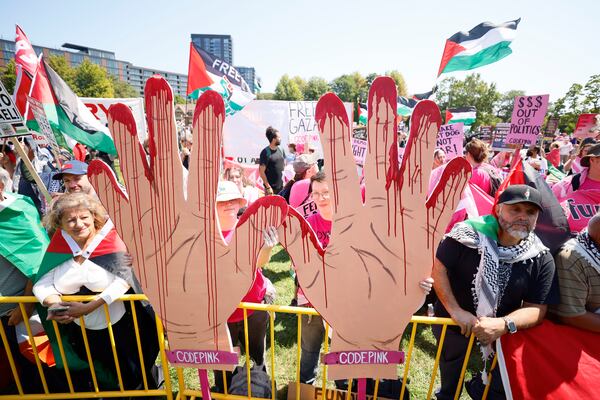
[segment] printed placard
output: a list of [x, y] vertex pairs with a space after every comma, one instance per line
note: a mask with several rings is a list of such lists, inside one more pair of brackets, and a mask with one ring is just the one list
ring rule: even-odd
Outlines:
[[11, 96], [0, 81], [0, 125], [13, 124], [22, 122], [22, 118], [16, 106], [13, 101]]
[[354, 158], [357, 165], [363, 166], [366, 157], [367, 147], [367, 141], [365, 140], [352, 138], [352, 149]]
[[355, 351], [346, 351], [332, 352], [322, 355], [322, 363], [328, 365], [337, 364], [341, 365], [380, 364], [400, 364], [404, 362], [404, 352], [398, 351], [374, 350], [359, 350]]
[[537, 142], [538, 137], [541, 132], [541, 127], [548, 107], [549, 95], [538, 95], [534, 96], [518, 96], [515, 98], [513, 112], [510, 127], [505, 143], [507, 144], [528, 146]]
[[238, 354], [224, 351], [208, 350], [203, 351], [201, 350], [174, 350], [172, 351], [166, 351], [166, 355], [169, 362], [176, 364], [195, 365], [234, 365], [238, 363]]
[[492, 144], [492, 149], [496, 151], [504, 151], [512, 149], [506, 145], [506, 138], [508, 133], [510, 129], [511, 123], [497, 123], [494, 129], [494, 134]]
[[437, 148], [444, 150], [446, 157], [446, 161], [449, 161], [454, 158], [462, 155], [464, 136], [464, 122], [439, 126], [440, 128], [437, 139]]
[[53, 132], [41, 102], [27, 95], [27, 100], [35, 119], [43, 134], [41, 135], [32, 131], [32, 137], [37, 144], [44, 147], [49, 145], [54, 151], [59, 152], [59, 147], [54, 136]]
[[578, 119], [574, 133], [574, 136], [581, 139], [589, 137], [595, 137], [600, 135], [600, 114], [581, 114]]

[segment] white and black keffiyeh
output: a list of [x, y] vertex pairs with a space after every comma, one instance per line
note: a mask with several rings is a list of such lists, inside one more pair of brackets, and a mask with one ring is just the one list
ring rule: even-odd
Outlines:
[[[497, 310], [510, 278], [513, 264], [538, 257], [548, 251], [539, 238], [532, 232], [517, 245], [508, 247], [498, 246], [497, 242], [465, 223], [459, 223], [445, 236], [452, 238], [467, 247], [477, 250], [481, 257], [473, 282], [472, 293], [477, 317], [496, 317]], [[493, 352], [490, 345], [481, 348], [486, 359]]]
[[564, 244], [565, 248], [576, 252], [582, 257], [588, 261], [592, 267], [594, 267], [600, 274], [600, 250], [596, 244], [593, 241], [589, 235], [587, 229], [585, 229], [575, 238], [571, 239]]

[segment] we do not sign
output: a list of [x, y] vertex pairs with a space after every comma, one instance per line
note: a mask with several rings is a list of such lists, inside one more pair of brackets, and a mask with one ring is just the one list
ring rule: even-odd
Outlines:
[[528, 145], [535, 144], [540, 133], [544, 118], [548, 107], [549, 95], [537, 95], [535, 96], [519, 96], [515, 98], [510, 130], [507, 135], [505, 143], [517, 145]]

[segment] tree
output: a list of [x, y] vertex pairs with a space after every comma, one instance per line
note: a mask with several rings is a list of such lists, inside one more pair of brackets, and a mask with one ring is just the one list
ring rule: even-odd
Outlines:
[[592, 75], [584, 85], [577, 83], [572, 84], [564, 96], [556, 100], [549, 108], [548, 115], [560, 118], [559, 129], [565, 132], [573, 132], [580, 114], [585, 113], [600, 113], [600, 75]]
[[78, 92], [77, 86], [75, 82], [76, 68], [71, 67], [69, 63], [64, 56], [54, 55], [50, 55], [47, 59], [48, 64], [67, 84], [73, 91]]
[[186, 102], [185, 98], [179, 95], [175, 95], [174, 100], [175, 104], [185, 104]]
[[385, 73], [385, 75], [391, 77], [395, 82], [397, 87], [397, 91], [399, 96], [407, 96], [407, 86], [403, 76], [400, 72], [396, 70], [392, 70]]
[[273, 100], [275, 96], [275, 94], [274, 93], [262, 92], [257, 94], [257, 100]]
[[358, 98], [366, 101], [368, 93], [368, 88], [366, 79], [356, 71], [355, 73], [349, 75], [345, 74], [335, 79], [331, 83], [331, 89], [342, 101], [355, 103]]
[[[109, 75], [113, 89], [114, 93], [114, 97], [119, 98], [131, 98], [140, 97], [140, 93], [132, 86], [125, 82], [120, 80], [113, 75]], [[177, 97], [181, 97], [176, 95], [175, 99], [177, 104]]]
[[107, 72], [100, 66], [92, 63], [86, 59], [77, 67], [74, 78], [75, 84], [75, 88], [73, 88], [80, 97], [114, 97], [114, 89], [111, 81], [107, 76]]
[[477, 118], [472, 128], [474, 129], [481, 125], [492, 125], [501, 121], [496, 116], [494, 112], [497, 103], [501, 98], [501, 94], [497, 91], [495, 83], [488, 83], [484, 81], [478, 73], [469, 75], [463, 80], [457, 80], [455, 77], [443, 79], [438, 86], [438, 91], [436, 95], [440, 109], [474, 106], [477, 110]]
[[274, 99], [277, 100], [297, 100], [295, 101], [303, 100], [303, 94], [296, 81], [292, 79], [285, 73], [280, 79], [276, 87]]
[[7, 65], [0, 70], [0, 79], [8, 92], [13, 93], [16, 82], [16, 65], [14, 59], [12, 59], [6, 64]]
[[295, 82], [302, 93], [304, 98], [304, 94], [307, 86], [307, 82], [302, 78], [300, 76], [296, 76], [291, 79]]
[[496, 106], [496, 116], [504, 122], [510, 122], [514, 106], [514, 98], [518, 96], [524, 96], [525, 92], [522, 90], [509, 90], [501, 95], [501, 97]]
[[319, 77], [311, 77], [308, 81], [305, 88], [304, 93], [304, 100], [310, 100], [315, 101], [319, 99], [322, 95], [330, 91], [330, 87], [328, 82], [324, 79]]

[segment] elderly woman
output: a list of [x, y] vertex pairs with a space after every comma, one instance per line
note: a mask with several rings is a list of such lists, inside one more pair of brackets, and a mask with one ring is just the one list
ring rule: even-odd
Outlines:
[[[118, 384], [108, 327], [111, 324], [118, 356], [121, 375], [125, 389], [141, 388], [142, 377], [130, 305], [116, 300], [133, 287], [138, 288], [126, 255], [126, 247], [117, 234], [103, 207], [95, 198], [83, 193], [64, 194], [57, 199], [46, 219], [47, 228], [55, 231], [37, 276], [33, 289], [34, 294], [46, 309], [39, 307], [40, 315], [61, 324], [61, 335], [66, 348], [69, 369], [87, 370], [87, 356], [82, 333], [83, 321], [91, 355], [98, 379], [107, 388], [116, 388]], [[151, 380], [149, 370], [156, 359], [158, 342], [151, 317], [140, 305], [136, 305], [147, 377]], [[64, 302], [61, 295], [96, 295], [91, 302]], [[109, 323], [106, 317], [104, 305], [108, 306]], [[52, 326], [47, 323], [46, 332], [53, 332]]]

